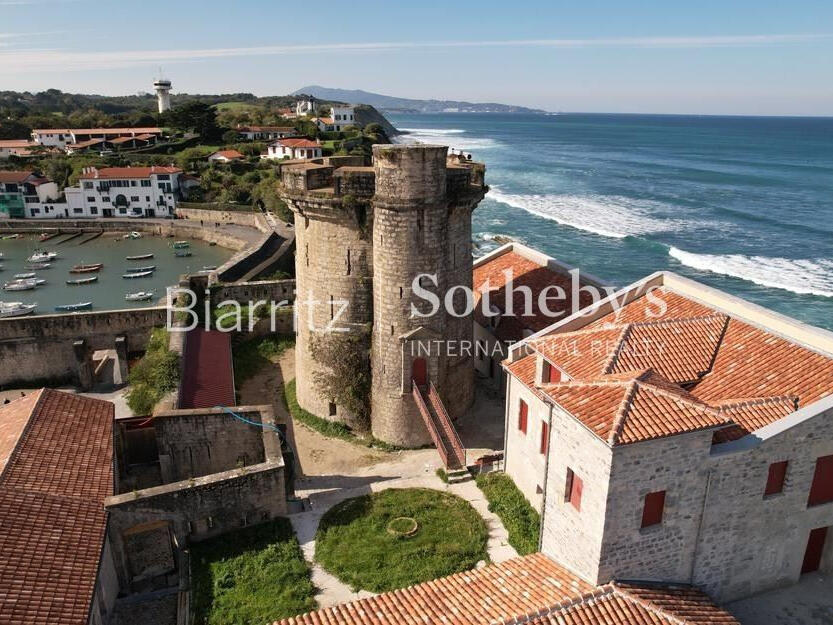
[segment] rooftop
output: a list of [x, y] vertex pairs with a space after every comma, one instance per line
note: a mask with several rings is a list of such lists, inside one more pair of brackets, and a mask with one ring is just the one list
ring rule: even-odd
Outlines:
[[30, 171], [0, 171], [0, 183], [15, 183], [20, 184], [27, 181], [28, 178], [34, 175], [34, 172]]
[[0, 407], [1, 445], [7, 455], [0, 479], [0, 589], [0, 622], [27, 625], [82, 624], [87, 622], [107, 524], [102, 501], [113, 494], [113, 430], [114, 408], [111, 403], [53, 390], [44, 389]]
[[235, 159], [240, 159], [245, 158], [243, 154], [236, 150], [232, 149], [226, 150], [220, 150], [211, 154], [209, 158], [216, 156], [225, 158], [230, 160]]
[[128, 127], [120, 128], [62, 128], [40, 129], [33, 129], [33, 134], [117, 134], [140, 133], [160, 134], [162, 132], [161, 128], [155, 127], [138, 127], [134, 128]]
[[321, 148], [320, 144], [307, 138], [285, 138], [276, 140], [272, 145], [278, 145], [295, 148]]
[[196, 329], [187, 333], [184, 352], [184, 371], [180, 394], [180, 409], [211, 408], [218, 406], [232, 406], [236, 405], [233, 371], [230, 333], [217, 331], [207, 331]]
[[[714, 434], [715, 443], [733, 440], [776, 421], [833, 393], [833, 356], [733, 312], [715, 302], [711, 304], [666, 285], [653, 289], [651, 298], [642, 293], [617, 310], [586, 319], [583, 326], [574, 324], [532, 337], [526, 343], [532, 353], [518, 357], [505, 368], [540, 396], [559, 405], [610, 445], [625, 444], [707, 428], [722, 428]], [[561, 372], [558, 384], [535, 383], [535, 354], [539, 354]], [[744, 306], [764, 320], [758, 309], [733, 298], [731, 302], [738, 312]], [[802, 337], [819, 331], [801, 326]], [[665, 310], [659, 315], [658, 301], [663, 301]]]
[[152, 175], [165, 174], [174, 174], [183, 172], [180, 168], [171, 166], [152, 166], [150, 167], [128, 167], [90, 168], [82, 173], [79, 178], [82, 179], [115, 179], [138, 178], [147, 178]]
[[[513, 294], [511, 299], [514, 315], [501, 317], [494, 333], [499, 340], [516, 340], [524, 339], [525, 331], [537, 332], [572, 313], [572, 277], [569, 272], [572, 268], [528, 247], [513, 242], [505, 245], [474, 262], [473, 287], [475, 294], [475, 319], [481, 326], [490, 327], [490, 321], [483, 314], [482, 303], [482, 290], [489, 284], [489, 303], [500, 311], [502, 316], [506, 311], [507, 272], [512, 280]], [[547, 303], [548, 313], [539, 307], [539, 295], [550, 287], [559, 287], [566, 296], [562, 299], [555, 299], [557, 291], [553, 289], [547, 292], [554, 298]], [[528, 287], [532, 294], [532, 316], [523, 316], [525, 297], [522, 287]], [[591, 295], [586, 292], [581, 292], [579, 309], [591, 304]], [[578, 284], [596, 284], [599, 280], [583, 277]]]
[[331, 607], [281, 621], [277, 625], [398, 625], [404, 623], [420, 623], [424, 625], [483, 625], [487, 623], [530, 623], [542, 625], [671, 625], [738, 625], [733, 617], [713, 604], [706, 595], [688, 587], [631, 585], [615, 583], [597, 587], [588, 584], [542, 554], [536, 553], [376, 596]]

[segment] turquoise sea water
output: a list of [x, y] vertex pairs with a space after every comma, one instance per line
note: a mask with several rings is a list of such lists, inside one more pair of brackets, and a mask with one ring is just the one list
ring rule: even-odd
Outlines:
[[497, 246], [494, 235], [505, 234], [622, 287], [656, 270], [671, 270], [817, 326], [833, 329], [833, 118], [768, 118], [583, 114], [536, 115], [478, 114], [444, 114], [440, 115], [390, 115], [395, 127], [412, 130], [408, 140], [445, 144], [465, 151], [487, 164], [487, 181], [492, 190], [474, 215], [474, 238], [480, 255]]
[[[35, 314], [55, 314], [54, 306], [91, 301], [94, 305], [93, 310], [107, 310], [155, 305], [165, 295], [167, 286], [178, 284], [180, 274], [197, 272], [204, 266], [219, 266], [229, 258], [233, 252], [218, 246], [211, 246], [201, 241], [190, 241], [191, 257], [176, 258], [170, 244], [174, 239], [146, 235], [137, 240], [123, 240], [115, 235], [105, 235], [82, 245], [78, 244], [90, 235], [86, 234], [65, 243], [59, 242], [67, 237], [60, 236], [51, 241], [40, 243], [35, 235], [15, 240], [0, 240], [0, 252], [4, 257], [0, 262], [4, 269], [0, 273], [0, 284], [13, 280], [13, 275], [33, 271], [25, 268], [27, 258], [38, 248], [56, 252], [59, 256], [48, 269], [36, 271], [37, 277], [47, 279], [47, 284], [30, 291], [0, 291], [0, 301], [11, 302], [38, 303]], [[151, 277], [127, 280], [122, 278], [127, 268], [155, 265], [157, 269]], [[69, 270], [74, 264], [104, 263], [104, 268], [96, 274], [70, 274]], [[126, 293], [153, 290], [155, 298], [147, 302], [127, 302], [124, 298]], [[81, 279], [98, 274], [99, 280], [93, 284], [73, 286], [66, 285], [67, 279]], [[154, 252], [154, 259], [128, 262], [124, 257]]]

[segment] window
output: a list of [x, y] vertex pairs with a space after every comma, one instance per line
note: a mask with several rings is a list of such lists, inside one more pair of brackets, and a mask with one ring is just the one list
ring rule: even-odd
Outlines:
[[644, 528], [661, 524], [663, 518], [665, 498], [666, 491], [658, 491], [649, 493], [645, 496], [641, 527]]
[[783, 491], [784, 483], [788, 465], [788, 461], [784, 461], [773, 463], [769, 466], [768, 475], [764, 496], [768, 496], [780, 493]]
[[40, 209], [38, 208], [32, 208], [31, 210], [31, 214], [33, 215], [40, 214]]
[[134, 187], [137, 186], [137, 181], [135, 180], [131, 180], [130, 182], [130, 186]]
[[567, 470], [565, 490], [565, 502], [571, 503], [576, 510], [580, 512], [583, 487], [583, 482], [569, 467]]
[[833, 501], [833, 455], [817, 458], [815, 471], [807, 505], [810, 506], [822, 504]]
[[83, 209], [81, 208], [73, 208], [73, 213], [76, 214], [81, 214], [83, 211]]
[[126, 214], [126, 207], [120, 207], [119, 209], [119, 213], [122, 214]]
[[518, 429], [525, 434], [527, 433], [528, 415], [528, 406], [526, 402], [521, 399], [519, 403], [518, 425]]
[[131, 196], [131, 201], [136, 202], [140, 201], [140, 197], [138, 196]]
[[83, 188], [86, 189], [92, 189], [93, 187], [93, 183], [88, 181], [85, 181], [83, 184]]
[[96, 200], [97, 199], [93, 196], [88, 196], [86, 200], [92, 202]]
[[546, 454], [548, 449], [549, 435], [549, 426], [546, 421], [542, 421], [541, 433], [540, 448], [540, 454]]
[[95, 215], [99, 214], [98, 213], [97, 207], [90, 207], [90, 214]]
[[544, 360], [542, 370], [542, 383], [557, 383], [561, 381], [561, 375], [560, 370], [549, 363], [548, 361]]
[[329, 416], [336, 416], [337, 411], [337, 407], [335, 403], [331, 401], [328, 405], [328, 410]]
[[141, 186], [144, 187], [151, 187], [151, 181], [149, 180], [141, 180]]

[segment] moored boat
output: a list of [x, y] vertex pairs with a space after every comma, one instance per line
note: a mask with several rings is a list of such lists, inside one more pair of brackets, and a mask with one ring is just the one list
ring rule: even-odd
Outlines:
[[151, 266], [135, 267], [126, 269], [126, 273], [137, 273], [149, 271], [155, 271], [156, 267], [155, 265], [149, 265]]
[[213, 271], [217, 269], [217, 268], [216, 264], [215, 266], [204, 266], [203, 265], [202, 270], [207, 271]]
[[190, 250], [186, 249], [176, 249], [175, 252], [175, 256], [178, 257], [188, 257], [192, 256], [192, 252]]
[[69, 271], [69, 273], [77, 274], [82, 273], [87, 273], [98, 272], [105, 266], [101, 263], [95, 263], [93, 264], [81, 264], [73, 266]]
[[147, 253], [145, 254], [129, 256], [125, 256], [126, 260], [130, 261], [143, 260], [150, 259], [154, 257], [154, 253]]
[[129, 233], [128, 233], [123, 236], [124, 239], [138, 239], [142, 238], [142, 234], [138, 232], [134, 231], [133, 231]]
[[129, 293], [125, 295], [125, 301], [147, 301], [153, 298], [153, 291], [140, 291], [133, 293]]
[[34, 281], [30, 280], [28, 281], [16, 281], [8, 282], [4, 284], [3, 289], [7, 291], [20, 291], [31, 290], [35, 289], [38, 285]]
[[92, 283], [98, 281], [98, 276], [92, 276], [90, 277], [72, 280], [67, 280], [66, 283], [68, 285], [83, 285]]
[[58, 255], [54, 252], [36, 251], [27, 259], [27, 262], [32, 263], [48, 262], [56, 259]]
[[132, 279], [143, 278], [152, 276], [153, 271], [144, 271], [146, 272], [128, 273], [122, 275], [123, 279]]
[[14, 279], [19, 280], [31, 279], [36, 278], [36, 274], [34, 272], [30, 272], [28, 273], [20, 273], [13, 275]]
[[41, 262], [39, 263], [30, 263], [26, 265], [26, 268], [32, 270], [45, 270], [51, 268], [51, 263], [47, 262]]
[[62, 312], [71, 312], [88, 310], [92, 309], [92, 302], [81, 302], [81, 303], [62, 305], [55, 306], [55, 311]]
[[30, 314], [37, 308], [37, 304], [25, 304], [21, 302], [0, 302], [0, 318], [6, 318], [22, 316]]
[[175, 249], [182, 249], [190, 247], [190, 243], [189, 242], [184, 240], [179, 240], [181, 241], [176, 241], [171, 245]]

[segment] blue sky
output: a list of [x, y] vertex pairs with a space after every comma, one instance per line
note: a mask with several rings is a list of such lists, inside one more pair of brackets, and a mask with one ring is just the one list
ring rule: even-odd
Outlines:
[[351, 2], [205, 1], [0, 0], [0, 89], [41, 90], [52, 87], [66, 91], [114, 95], [149, 90], [160, 65], [178, 92], [218, 93], [243, 91], [263, 95], [285, 94], [307, 84], [362, 89], [405, 97], [496, 101], [564, 111], [643, 112], [720, 114], [833, 115], [833, 0], [746, 0], [698, 1], [580, 0], [541, 2], [355, 1]]

